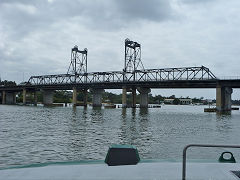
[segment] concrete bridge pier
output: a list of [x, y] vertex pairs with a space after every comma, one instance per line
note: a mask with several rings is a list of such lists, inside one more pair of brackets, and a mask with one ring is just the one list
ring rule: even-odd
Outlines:
[[127, 91], [126, 87], [123, 87], [122, 90], [122, 108], [126, 108], [127, 106]]
[[84, 89], [83, 92], [84, 96], [82, 97], [84, 98], [83, 101], [83, 106], [87, 107], [88, 94], [88, 90], [86, 89]]
[[37, 101], [38, 101], [37, 97], [37, 93], [38, 92], [34, 91], [34, 106], [37, 106]]
[[2, 104], [6, 104], [6, 92], [4, 91], [3, 90], [1, 94], [2, 98]]
[[[77, 106], [77, 99], [78, 91], [76, 87], [73, 88], [73, 93], [72, 102], [73, 106]], [[80, 91], [84, 92], [83, 93], [83, 104], [82, 105], [86, 107], [87, 105], [88, 93], [87, 89], [84, 89]]]
[[233, 92], [231, 87], [224, 87], [220, 86], [216, 88], [216, 107], [217, 111], [221, 112], [226, 111], [231, 111], [231, 96], [232, 92]]
[[46, 105], [52, 105], [53, 103], [53, 99], [54, 91], [52, 90], [43, 90], [43, 104]]
[[75, 87], [73, 87], [73, 94], [72, 101], [72, 105], [75, 106], [77, 105], [77, 88]]
[[93, 99], [92, 106], [95, 107], [101, 107], [102, 105], [102, 94], [104, 91], [104, 89], [93, 89], [91, 90], [93, 95]]
[[23, 105], [26, 105], [26, 96], [27, 92], [26, 89], [23, 89]]
[[136, 108], [136, 88], [132, 88], [132, 108]]
[[151, 91], [151, 89], [149, 88], [138, 88], [138, 92], [140, 93], [140, 108], [147, 108], [148, 106], [148, 95]]
[[14, 92], [7, 92], [6, 95], [6, 104], [16, 104], [16, 93]]
[[132, 94], [132, 102], [131, 107], [134, 108], [136, 107], [136, 88], [126, 89], [128, 88], [124, 87], [122, 89], [122, 107], [125, 108], [127, 107], [127, 92], [131, 92]]

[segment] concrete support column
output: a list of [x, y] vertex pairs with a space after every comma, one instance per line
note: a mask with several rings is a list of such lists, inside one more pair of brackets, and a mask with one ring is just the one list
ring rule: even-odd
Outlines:
[[38, 92], [34, 91], [34, 106], [37, 106], [37, 100], [38, 102], [37, 97], [37, 93]]
[[16, 104], [16, 94], [18, 93], [14, 92], [13, 95], [13, 104]]
[[220, 86], [216, 88], [216, 107], [217, 111], [231, 111], [231, 96], [232, 92], [233, 92], [231, 87], [222, 87]]
[[2, 104], [6, 104], [6, 92], [4, 91], [2, 91]]
[[84, 100], [83, 98], [83, 104], [86, 108], [87, 106], [88, 94], [88, 90], [86, 89], [84, 89], [83, 92], [84, 95], [83, 96]]
[[143, 108], [147, 108], [148, 106], [148, 93], [152, 92], [151, 91], [151, 89], [149, 88], [138, 88], [138, 90], [140, 94], [140, 107]]
[[132, 107], [135, 108], [136, 106], [136, 88], [132, 88]]
[[92, 89], [93, 99], [92, 106], [95, 107], [101, 107], [102, 105], [102, 94], [104, 91], [104, 89]]
[[127, 107], [127, 90], [124, 86], [122, 89], [122, 107], [125, 108]]
[[26, 89], [23, 89], [23, 105], [26, 105]]
[[77, 88], [75, 87], [73, 87], [73, 93], [72, 102], [73, 106], [76, 106], [77, 104]]
[[7, 92], [6, 95], [6, 101], [5, 99], [6, 103], [7, 104], [16, 104], [16, 93], [14, 92]]
[[43, 90], [43, 104], [45, 105], [49, 105], [53, 104], [53, 99], [54, 91], [52, 90]]

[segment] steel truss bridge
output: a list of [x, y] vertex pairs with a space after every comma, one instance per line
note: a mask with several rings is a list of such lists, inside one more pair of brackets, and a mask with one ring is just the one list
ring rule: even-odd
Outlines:
[[0, 87], [0, 90], [18, 91], [25, 88], [31, 90], [45, 89], [60, 90], [70, 90], [74, 87], [80, 89], [87, 89], [91, 88], [100, 89], [120, 89], [124, 87], [129, 88], [143, 87], [150, 88], [215, 88], [219, 85], [240, 88], [240, 79], [222, 80], [216, 77], [208, 68], [203, 66], [199, 67], [166, 68], [160, 69], [145, 69], [141, 60], [141, 46], [139, 43], [126, 39], [125, 42], [125, 59], [123, 71], [97, 72], [87, 72], [87, 55], [88, 51], [86, 48], [82, 51], [78, 49], [78, 46], [73, 46], [71, 54], [71, 62], [67, 74], [48, 75], [36, 76], [31, 76], [29, 80], [25, 84], [9, 87], [10, 86]]
[[190, 83], [194, 87], [198, 86], [202, 88], [204, 83], [208, 83], [208, 85], [216, 87], [216, 81], [218, 80], [214, 74], [207, 68], [203, 66], [200, 67], [192, 67], [176, 68], [154, 69], [135, 70], [134, 72], [115, 71], [107, 72], [98, 72], [75, 74], [62, 74], [54, 75], [34, 76], [30, 77], [28, 82], [28, 86], [32, 86], [46, 88], [50, 88], [51, 85], [54, 89], [55, 88], [59, 87], [60, 89], [69, 87], [70, 88], [74, 85], [80, 88], [97, 88], [95, 87], [110, 89], [118, 89], [124, 86], [130, 87], [133, 86], [140, 86], [156, 88], [162, 88], [167, 86], [165, 85], [170, 83], [180, 87], [189, 87]]
[[[121, 71], [101, 72], [97, 72], [74, 74], [42, 75], [44, 76], [31, 76], [29, 80], [26, 84], [22, 86], [18, 86], [18, 89], [22, 89], [24, 87], [30, 89], [44, 89], [65, 90], [69, 90], [75, 87], [82, 89], [96, 88], [103, 89], [120, 89], [124, 87], [130, 88], [135, 87], [160, 88], [216, 88], [217, 85], [224, 85], [233, 87], [238, 88], [240, 87], [240, 79], [222, 80], [217, 78], [207, 67], [202, 66], [200, 67], [169, 68], [159, 69], [151, 69], [137, 70], [133, 73]], [[17, 87], [5, 87], [8, 89], [14, 89]]]

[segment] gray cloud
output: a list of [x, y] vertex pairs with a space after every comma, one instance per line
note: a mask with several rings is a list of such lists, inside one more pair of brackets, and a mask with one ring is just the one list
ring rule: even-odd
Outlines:
[[73, 19], [76, 19], [76, 23], [80, 23], [93, 28], [105, 29], [119, 29], [119, 28], [131, 26], [132, 22], [141, 20], [158, 21], [164, 20], [170, 17], [171, 11], [169, 2], [164, 0], [153, 0], [149, 1], [141, 0], [131, 0], [127, 1], [111, 0], [106, 0], [102, 1], [98, 0], [87, 1], [79, 0], [68, 1], [62, 0], [57, 0], [50, 2], [46, 0], [24, 1], [15, 1], [17, 0], [9, 1], [3, 0], [0, 4], [0, 19], [6, 29], [15, 35], [21, 37], [35, 29], [43, 28], [52, 24], [58, 21]]
[[212, 2], [217, 0], [179, 0], [184, 3], [194, 4], [198, 4]]
[[240, 40], [238, 40], [240, 29], [240, 17], [238, 11], [240, 7], [240, 2], [233, 0], [226, 1], [220, 0], [172, 0], [168, 1], [164, 0], [93, 0], [89, 1], [77, 0], [68, 1], [64, 0], [36, 0], [32, 1], [26, 0], [0, 0], [0, 73], [3, 78], [11, 80], [22, 81], [22, 75], [25, 71], [25, 80], [32, 75], [51, 74], [66, 73], [68, 67], [70, 62], [70, 50], [76, 44], [82, 49], [86, 47], [89, 49], [88, 62], [88, 71], [101, 71], [120, 70], [123, 68], [124, 50], [124, 38], [130, 38], [142, 44], [142, 58], [145, 68], [152, 68], [177, 67], [188, 66], [199, 66], [204, 65], [210, 68], [216, 75], [225, 76], [238, 74], [238, 59], [239, 53], [238, 49]]
[[[51, 66], [54, 67], [56, 62], [54, 59], [58, 55], [51, 57], [54, 46], [65, 51], [64, 47], [67, 42], [77, 43], [79, 39], [84, 42], [87, 36], [82, 34], [81, 33], [83, 29], [88, 29], [89, 32], [97, 30], [96, 35], [100, 32], [104, 33], [109, 31], [113, 32], [119, 32], [121, 29], [135, 27], [137, 23], [139, 28], [142, 20], [149, 21], [160, 22], [170, 18], [171, 9], [168, 1], [162, 0], [150, 0], [152, 1], [136, 0], [123, 1], [115, 0], [93, 0], [89, 1], [77, 0], [70, 1], [60, 0], [37, 0], [33, 1], [25, 0], [20, 1], [18, 0], [2, 0], [0, 3], [0, 33], [2, 41], [0, 43], [0, 53], [1, 57], [0, 61], [5, 63], [5, 69], [9, 69], [12, 67], [18, 67], [21, 71], [25, 71], [23, 67], [29, 67], [28, 71], [34, 69], [33, 61], [41, 70], [43, 74], [51, 71]], [[52, 58], [53, 62], [48, 62], [49, 66], [44, 67], [43, 59], [48, 60]], [[37, 52], [43, 52], [47, 55], [40, 54]], [[62, 68], [53, 68], [56, 69], [62, 70]], [[56, 54], [60, 54], [62, 53], [56, 52]], [[64, 42], [64, 45], [60, 44]], [[20, 66], [24, 64], [26, 66]]]
[[121, 16], [125, 18], [126, 19], [134, 19], [132, 20], [140, 19], [144, 19], [148, 20], [159, 21], [164, 20], [169, 18], [171, 14], [171, 9], [169, 1], [163, 0], [152, 0], [148, 1], [144, 0], [136, 0], [120, 1], [116, 0], [116, 4], [120, 12], [121, 12]]

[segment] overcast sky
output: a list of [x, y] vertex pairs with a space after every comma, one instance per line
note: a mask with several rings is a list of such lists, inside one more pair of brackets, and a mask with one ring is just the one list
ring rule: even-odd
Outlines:
[[[240, 76], [239, 54], [240, 56], [240, 0], [131, 0], [33, 0], [0, 0], [0, 78], [20, 82], [26, 80], [32, 75], [40, 75], [66, 73], [70, 62], [71, 47], [78, 45], [80, 49], [88, 48], [88, 72], [122, 70], [124, 62], [124, 43], [125, 37], [138, 42], [142, 45], [142, 60], [145, 68], [163, 68], [172, 67], [207, 66], [217, 77], [228, 76]], [[155, 90], [151, 92], [166, 95], [175, 94], [185, 96], [215, 98], [215, 90]], [[240, 99], [240, 94], [238, 90], [234, 90], [233, 98]]]

